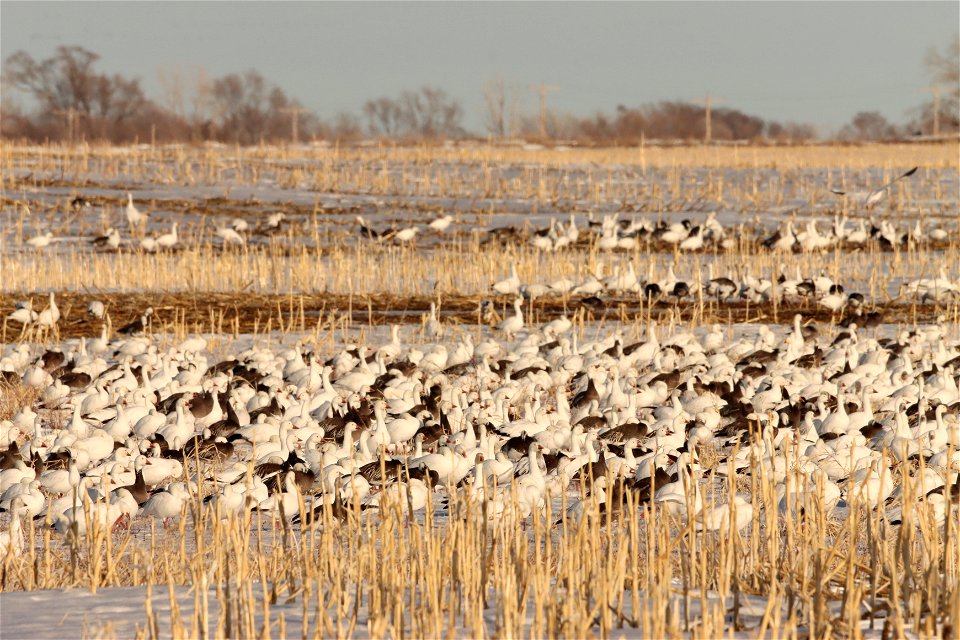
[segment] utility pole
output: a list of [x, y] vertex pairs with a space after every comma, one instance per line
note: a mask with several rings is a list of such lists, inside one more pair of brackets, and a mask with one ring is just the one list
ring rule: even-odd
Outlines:
[[548, 85], [542, 82], [538, 85], [532, 85], [530, 89], [539, 94], [539, 120], [540, 134], [541, 138], [546, 138], [546, 96], [548, 92], [558, 91], [561, 87], [554, 85]]
[[940, 97], [941, 89], [940, 85], [933, 85], [927, 88], [933, 94], [933, 125], [932, 136], [939, 136], [940, 103]]
[[292, 106], [280, 109], [280, 112], [291, 115], [291, 122], [292, 144], [296, 145], [299, 141], [299, 118], [300, 114], [307, 111], [305, 108], [298, 106]]
[[708, 145], [711, 144], [712, 138], [712, 107], [715, 100], [722, 103], [724, 99], [714, 97], [709, 94], [708, 93], [702, 101], [705, 109], [705, 127], [704, 144]]

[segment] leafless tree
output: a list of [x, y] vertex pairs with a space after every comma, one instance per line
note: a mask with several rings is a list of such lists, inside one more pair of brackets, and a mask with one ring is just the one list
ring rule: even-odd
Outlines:
[[401, 109], [399, 104], [394, 100], [388, 97], [382, 97], [375, 99], [369, 100], [364, 104], [363, 111], [367, 119], [368, 129], [372, 135], [393, 136], [399, 134], [402, 124]]
[[364, 134], [363, 127], [361, 120], [353, 114], [341, 112], [334, 117], [332, 122], [327, 128], [328, 131], [325, 137], [341, 141], [347, 141], [358, 140], [362, 138]]
[[291, 136], [289, 109], [294, 106], [300, 113], [300, 128], [308, 138], [311, 134], [311, 130], [315, 125], [315, 117], [300, 105], [290, 99], [279, 87], [273, 86], [257, 71], [251, 70], [241, 74], [229, 74], [213, 81], [211, 85], [211, 98], [213, 103], [218, 137], [244, 144], [255, 144], [265, 141], [288, 140]]
[[[48, 130], [58, 131], [62, 137], [66, 128], [72, 134], [97, 136], [115, 140], [127, 139], [142, 133], [142, 123], [135, 123], [136, 119], [144, 114], [149, 106], [138, 81], [115, 75], [100, 74], [93, 69], [98, 55], [79, 46], [60, 46], [50, 58], [38, 61], [24, 51], [18, 51], [6, 59], [3, 76], [5, 84], [31, 96], [38, 106], [37, 122]], [[63, 126], [57, 127], [58, 121], [63, 122]]]
[[[935, 48], [929, 50], [925, 58], [924, 63], [932, 82], [936, 87], [934, 91], [940, 91], [939, 108], [939, 124], [941, 132], [960, 130], [960, 34], [958, 32], [942, 52]], [[922, 107], [921, 125], [924, 131], [930, 131], [929, 123], [933, 120], [934, 101], [930, 101]]]
[[875, 140], [892, 139], [899, 135], [897, 128], [893, 125], [881, 114], [875, 111], [864, 111], [856, 114], [848, 125], [844, 126], [839, 133], [838, 138], [846, 140]]
[[799, 142], [816, 139], [816, 129], [811, 125], [792, 122], [781, 123], [779, 122], [770, 122], [767, 126], [766, 137], [771, 140], [786, 142]]
[[212, 137], [214, 133], [213, 120], [214, 101], [212, 94], [213, 84], [208, 73], [202, 66], [195, 69], [191, 76], [192, 92], [190, 98], [190, 105], [191, 111], [188, 118], [192, 131], [192, 135], [195, 140], [202, 140]]
[[408, 134], [427, 138], [460, 136], [463, 132], [459, 122], [462, 116], [462, 108], [459, 102], [448, 97], [445, 91], [441, 89], [425, 86], [417, 92], [406, 91], [402, 93], [401, 98], [402, 119], [405, 123]]
[[397, 99], [383, 97], [367, 101], [363, 108], [369, 131], [372, 135], [392, 137], [405, 136], [426, 138], [459, 136], [464, 133], [460, 123], [462, 116], [462, 108], [459, 102], [448, 97], [443, 90], [430, 87], [424, 87], [417, 91], [403, 91]]
[[170, 67], [160, 67], [157, 71], [157, 76], [163, 92], [162, 106], [176, 116], [181, 117], [185, 116], [184, 99], [184, 86], [182, 70], [178, 67], [168, 66]]
[[487, 80], [483, 84], [483, 92], [486, 110], [485, 117], [485, 127], [492, 136], [499, 138], [503, 138], [509, 135], [508, 131], [507, 94], [504, 81], [501, 77]]

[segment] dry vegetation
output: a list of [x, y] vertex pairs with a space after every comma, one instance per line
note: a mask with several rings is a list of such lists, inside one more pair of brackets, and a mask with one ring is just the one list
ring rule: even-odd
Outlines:
[[[584, 518], [573, 518], [558, 501], [523, 525], [513, 517], [487, 515], [477, 503], [461, 502], [454, 491], [449, 510], [464, 517], [435, 522], [430, 506], [425, 520], [408, 521], [401, 505], [386, 506], [375, 516], [356, 505], [341, 515], [328, 508], [316, 525], [305, 529], [261, 516], [246, 519], [221, 513], [193, 495], [173, 529], [106, 530], [94, 518], [85, 537], [60, 541], [38, 522], [28, 529], [28, 552], [4, 558], [0, 590], [73, 588], [96, 590], [117, 586], [147, 585], [146, 617], [137, 635], [156, 638], [161, 624], [174, 637], [262, 636], [343, 637], [358, 633], [358, 625], [373, 637], [499, 636], [617, 637], [625, 632], [644, 637], [715, 637], [742, 630], [752, 637], [859, 637], [872, 631], [886, 637], [948, 637], [960, 618], [957, 583], [960, 560], [956, 514], [939, 527], [924, 508], [902, 515], [914, 524], [892, 527], [880, 512], [855, 508], [839, 519], [812, 493], [797, 494], [792, 517], [778, 514], [775, 484], [764, 466], [755, 463], [748, 486], [752, 516], [742, 532], [725, 520], [719, 528], [708, 523], [736, 489], [718, 477], [708, 483], [707, 507], [696, 520], [678, 522], [667, 513], [628, 499], [617, 512], [601, 511], [587, 499]], [[196, 587], [188, 614], [179, 616], [176, 584]], [[270, 612], [278, 604], [297, 608], [302, 627], [285, 626], [284, 615]], [[159, 620], [151, 611], [157, 600], [170, 600], [171, 619]], [[896, 483], [911, 481], [906, 473]]]
[[[8, 247], [0, 247], [0, 315], [6, 317], [16, 301], [56, 291], [63, 316], [55, 332], [34, 333], [5, 322], [0, 343], [99, 336], [101, 326], [84, 315], [91, 299], [106, 303], [108, 328], [115, 329], [151, 306], [158, 312], [152, 330], [175, 341], [193, 333], [215, 334], [223, 350], [242, 336], [305, 334], [325, 353], [377, 325], [420, 322], [431, 301], [439, 300], [443, 321], [479, 332], [481, 299], [491, 299], [502, 312], [509, 298], [490, 296], [490, 284], [508, 274], [512, 263], [525, 283], [584, 277], [603, 262], [660, 274], [671, 266], [699, 285], [710, 261], [719, 272], [824, 272], [867, 295], [886, 323], [912, 325], [939, 317], [955, 336], [960, 326], [959, 302], [923, 303], [898, 297], [888, 283], [960, 264], [957, 236], [935, 250], [775, 254], [752, 244], [705, 255], [635, 251], [606, 256], [591, 244], [555, 254], [483, 244], [459, 218], [489, 227], [518, 200], [526, 212], [643, 211], [655, 215], [707, 211], [731, 201], [746, 228], [779, 221], [782, 206], [794, 203], [791, 216], [832, 215], [842, 207], [826, 202], [830, 184], [861, 183], [871, 168], [890, 175], [905, 165], [952, 172], [960, 168], [957, 143], [921, 145], [594, 149], [442, 148], [81, 148], [0, 146], [1, 199]], [[741, 631], [749, 637], [954, 637], [960, 627], [960, 549], [956, 506], [940, 525], [923, 506], [902, 515], [905, 526], [891, 525], [881, 510], [826, 505], [813, 493], [781, 513], [770, 469], [753, 458], [749, 476], [727, 482], [715, 451], [703, 451], [707, 510], [689, 522], [631, 498], [615, 514], [587, 501], [583, 519], [568, 514], [567, 494], [522, 523], [512, 516], [495, 517], [451, 491], [450, 521], [427, 508], [426, 516], [409, 521], [398, 504], [373, 514], [354, 503], [348, 514], [326, 513], [313, 528], [217, 513], [195, 493], [171, 531], [142, 524], [114, 531], [91, 519], [86, 537], [59, 537], [42, 521], [27, 523], [27, 552], [3, 557], [0, 591], [147, 586], [141, 637], [346, 637], [362, 632], [374, 637], [620, 637], [718, 637]], [[637, 297], [611, 298], [603, 309], [584, 307], [576, 297], [538, 298], [525, 307], [534, 323], [574, 313], [581, 330], [590, 321], [638, 335], [651, 318], [665, 327], [790, 322], [796, 312], [831, 327], [844, 316], [805, 306], [726, 304], [696, 294], [690, 301], [647, 304]], [[126, 190], [165, 190], [209, 188], [206, 198], [156, 197], [149, 208], [195, 216], [183, 232], [192, 242], [175, 252], [96, 252], [79, 242], [47, 254], [19, 250], [39, 214], [83, 235], [99, 233], [124, 202]], [[412, 214], [422, 222], [456, 205], [458, 232], [429, 250], [358, 242], [352, 223], [357, 210]], [[258, 216], [281, 208], [299, 217], [283, 236], [223, 250], [210, 237], [219, 216]], [[931, 178], [918, 199], [907, 182], [881, 213], [891, 219], [956, 221], [957, 197]], [[703, 526], [738, 491], [748, 495], [751, 518], [746, 528]], [[0, 382], [0, 421], [35, 401], [36, 390]], [[233, 196], [265, 181], [301, 199], [294, 203]], [[88, 193], [101, 214], [70, 214], [64, 207], [73, 195]], [[920, 461], [894, 465], [897, 486], [907, 484]], [[180, 615], [182, 585], [194, 585], [188, 614]], [[157, 600], [169, 600], [170, 620], [152, 611]], [[291, 607], [301, 608], [296, 629], [286, 623]], [[333, 194], [345, 202], [323, 208], [321, 198]], [[91, 635], [111, 635], [109, 626], [88, 629]]]

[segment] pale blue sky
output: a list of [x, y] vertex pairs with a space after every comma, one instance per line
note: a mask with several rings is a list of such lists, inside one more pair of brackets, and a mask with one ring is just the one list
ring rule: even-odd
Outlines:
[[0, 52], [3, 58], [22, 48], [41, 59], [62, 44], [78, 44], [100, 54], [99, 70], [139, 77], [150, 97], [159, 97], [158, 67], [173, 65], [188, 71], [201, 66], [214, 76], [254, 68], [323, 117], [342, 111], [358, 112], [366, 99], [428, 84], [438, 86], [463, 101], [466, 127], [482, 132], [483, 104], [481, 83], [499, 75], [523, 91], [521, 108], [532, 113], [537, 101], [526, 87], [544, 80], [562, 88], [548, 97], [551, 107], [579, 115], [670, 99], [692, 100], [709, 93], [725, 98], [724, 104], [770, 119], [811, 122], [827, 133], [848, 121], [858, 110], [877, 109], [893, 121], [907, 120], [909, 110], [928, 98], [922, 57], [931, 46], [945, 47], [960, 25], [959, 2], [792, 2], [484, 3], [130, 2], [24, 2], [0, 1]]

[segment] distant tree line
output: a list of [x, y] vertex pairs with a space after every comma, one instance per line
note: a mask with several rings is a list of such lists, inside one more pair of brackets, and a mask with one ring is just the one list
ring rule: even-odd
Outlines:
[[[245, 145], [288, 141], [329, 140], [352, 141], [371, 137], [401, 140], [447, 139], [478, 136], [463, 129], [463, 105], [441, 89], [428, 86], [366, 101], [359, 114], [343, 113], [324, 121], [255, 70], [211, 78], [201, 69], [186, 75], [178, 69], [163, 69], [158, 73], [163, 94], [158, 101], [146, 97], [139, 80], [96, 71], [97, 54], [78, 46], [61, 46], [48, 58], [37, 60], [21, 50], [3, 61], [3, 99], [0, 111], [0, 136], [28, 141], [63, 140], [102, 140], [116, 143], [214, 140]], [[483, 84], [485, 137], [537, 139], [543, 130], [549, 138], [599, 145], [635, 145], [644, 140], [701, 140], [705, 137], [706, 114], [703, 106], [674, 100], [639, 106], [620, 105], [611, 113], [599, 112], [586, 118], [547, 110], [543, 115], [520, 115], [516, 89], [509, 90], [502, 79], [494, 79]], [[960, 121], [960, 35], [942, 51], [931, 50], [924, 61], [932, 81], [942, 89], [936, 97], [915, 109], [909, 122], [896, 126], [875, 110], [857, 113], [835, 136], [843, 140], [881, 140], [921, 134], [958, 132]], [[802, 123], [769, 121], [733, 108], [714, 108], [711, 113], [711, 139], [717, 141], [763, 140], [802, 141], [817, 138], [815, 127]], [[11, 89], [28, 98], [29, 109], [11, 97]]]

